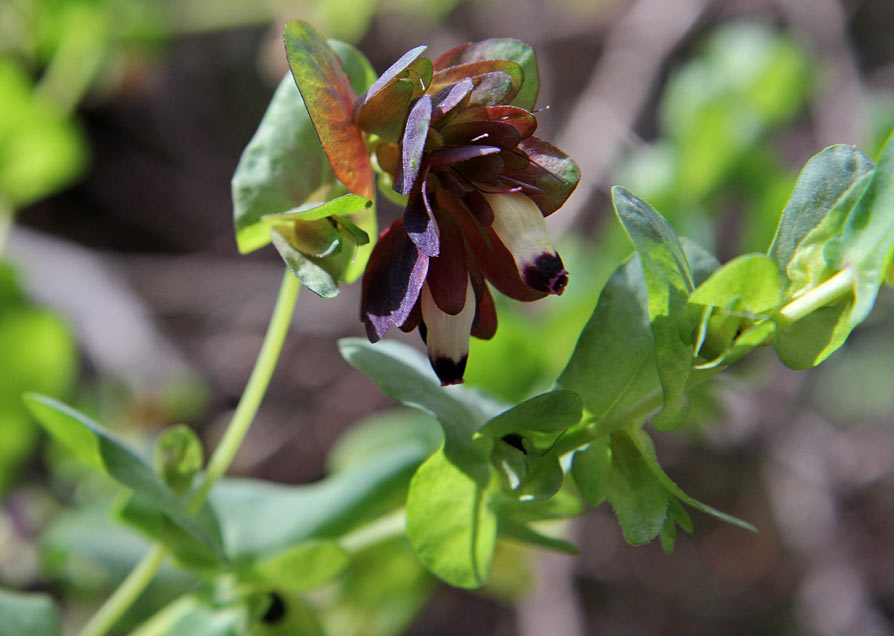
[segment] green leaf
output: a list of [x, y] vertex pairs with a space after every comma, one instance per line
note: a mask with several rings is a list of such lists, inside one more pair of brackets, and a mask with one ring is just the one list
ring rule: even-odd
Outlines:
[[280, 83], [256, 132], [243, 152], [232, 180], [232, 192], [237, 243], [240, 253], [248, 253], [268, 244], [270, 240], [270, 228], [263, 220], [265, 215], [286, 213], [311, 201], [324, 200], [334, 181], [334, 176], [317, 137], [301, 96], [291, 76], [287, 74]]
[[845, 145], [835, 145], [825, 149], [810, 159], [801, 171], [793, 191], [784, 209], [771, 246], [768, 253], [778, 264], [780, 274], [786, 276], [788, 266], [803, 239], [847, 196], [851, 196], [854, 191], [861, 193], [866, 186], [874, 165], [872, 161], [854, 147]]
[[201, 442], [193, 430], [185, 425], [178, 425], [164, 431], [156, 441], [155, 446], [154, 459], [156, 470], [171, 490], [178, 494], [182, 494], [188, 490], [195, 476], [202, 467], [204, 462], [204, 455]]
[[108, 475], [134, 492], [166, 515], [176, 525], [212, 549], [218, 557], [223, 558], [223, 552], [218, 536], [204, 528], [187, 513], [181, 501], [161, 480], [141, 457], [98, 424], [70, 407], [49, 397], [35, 394], [26, 394], [24, 398], [27, 407], [49, 433], [68, 448], [78, 457], [93, 468]]
[[24, 391], [37, 391], [64, 398], [73, 388], [78, 368], [78, 355], [73, 335], [67, 322], [49, 311], [14, 302], [15, 288], [7, 290], [12, 304], [0, 306], [0, 414], [0, 492], [4, 491], [15, 477], [19, 469], [33, 451], [39, 436], [39, 429], [22, 402], [21, 396]]
[[487, 581], [497, 533], [497, 518], [489, 502], [488, 484], [481, 484], [456, 466], [443, 452], [439, 451], [430, 457], [419, 469], [412, 479], [407, 499], [407, 536], [424, 566], [441, 579], [454, 586], [465, 588], [478, 588], [484, 586]]
[[531, 111], [536, 104], [540, 86], [537, 60], [533, 47], [521, 41], [509, 38], [491, 38], [462, 46], [447, 53], [438, 60], [437, 64], [442, 68], [447, 64], [452, 65], [491, 60], [505, 60], [517, 63], [521, 67], [523, 74], [523, 82], [522, 87], [512, 100], [511, 103]]
[[577, 555], [579, 551], [578, 547], [571, 543], [559, 538], [543, 534], [524, 524], [500, 517], [498, 526], [500, 538], [512, 540], [526, 544], [533, 545], [569, 555]]
[[194, 594], [179, 598], [161, 610], [139, 628], [131, 633], [131, 636], [188, 636], [200, 634], [204, 636], [238, 636], [245, 633], [249, 623], [249, 610], [244, 604], [229, 604], [215, 607]]
[[413, 472], [427, 456], [418, 445], [405, 445], [382, 451], [365, 461], [313, 484], [300, 486], [287, 486], [264, 481], [243, 479], [223, 479], [212, 489], [210, 500], [219, 520], [227, 553], [236, 562], [271, 556], [294, 545], [313, 539], [335, 538], [402, 505], [408, 482]]
[[575, 483], [590, 505], [595, 507], [602, 503], [608, 496], [608, 482], [611, 471], [612, 461], [609, 436], [605, 436], [591, 442], [586, 448], [576, 451], [573, 456], [571, 470]]
[[338, 438], [328, 456], [327, 463], [330, 473], [338, 473], [371, 460], [380, 454], [389, 452], [396, 448], [410, 447], [418, 451], [421, 457], [427, 457], [436, 451], [443, 442], [442, 429], [435, 419], [423, 412], [406, 409], [393, 409], [372, 416], [354, 424]]
[[2, 620], [0, 627], [0, 636], [52, 636], [61, 634], [61, 624], [58, 612], [51, 598], [44, 594], [26, 594], [0, 589], [0, 616]]
[[71, 182], [81, 173], [86, 163], [88, 152], [81, 131], [58, 108], [35, 89], [27, 73], [8, 55], [0, 60], [0, 197], [16, 207], [25, 205], [50, 194]]
[[318, 136], [335, 174], [353, 193], [371, 200], [374, 196], [373, 173], [369, 157], [361, 133], [354, 120], [354, 105], [357, 100], [357, 95], [342, 67], [339, 57], [319, 32], [309, 22], [294, 20], [287, 23], [284, 30], [286, 53], [292, 74], [304, 100]]
[[[114, 511], [117, 520], [144, 534], [150, 540], [164, 543], [172, 552], [173, 558], [180, 567], [188, 570], [206, 573], [217, 573], [227, 564], [211, 548], [174, 523], [150, 501], [132, 492], [122, 499], [119, 509]], [[196, 517], [196, 523], [207, 533], [220, 539], [220, 531], [217, 518], [209, 506], [205, 504]]]
[[269, 225], [275, 225], [285, 221], [300, 220], [305, 221], [313, 221], [330, 217], [336, 215], [348, 215], [357, 213], [372, 207], [372, 200], [358, 195], [348, 193], [322, 203], [316, 202], [310, 202], [280, 213], [263, 215], [262, 220]]
[[421, 410], [436, 417], [444, 428], [446, 441], [445, 453], [454, 461], [483, 482], [489, 481], [489, 460], [490, 446], [486, 437], [473, 441], [472, 436], [499, 407], [482, 400], [461, 386], [443, 388], [433, 372], [427, 359], [417, 351], [406, 345], [390, 341], [373, 344], [361, 339], [343, 339], [338, 342], [341, 354], [348, 362], [370, 377], [385, 394], [404, 405]]
[[[769, 322], [767, 313], [778, 305], [780, 294], [779, 274], [776, 262], [768, 256], [761, 254], [748, 254], [734, 259], [715, 272], [690, 295], [689, 302], [693, 309], [711, 318], [704, 323], [704, 333], [697, 344], [695, 353], [711, 361], [708, 365], [715, 366], [722, 361], [747, 354], [746, 344], [761, 344], [762, 339], [754, 343], [757, 333], [767, 337], [773, 331], [773, 327], [764, 327], [749, 334], [748, 338], [740, 339], [740, 334], [751, 328], [755, 321]], [[734, 354], [730, 353], [734, 340], [739, 346]], [[706, 308], [710, 313], [703, 313]]]
[[339, 294], [338, 281], [338, 268], [335, 264], [343, 261], [343, 257], [350, 250], [339, 250], [339, 253], [325, 258], [316, 258], [304, 254], [292, 245], [296, 241], [294, 226], [281, 226], [269, 230], [272, 242], [289, 269], [305, 287], [322, 298], [332, 298]]
[[253, 573], [278, 590], [294, 593], [309, 591], [333, 580], [346, 569], [350, 561], [348, 553], [334, 541], [323, 541], [317, 540], [301, 543], [257, 563], [253, 569]]
[[[642, 463], [651, 471], [654, 476], [666, 489], [672, 495], [688, 505], [725, 522], [753, 532], [757, 532], [756, 528], [751, 524], [701, 502], [686, 494], [663, 470], [657, 460], [652, 442], [647, 434], [641, 430], [621, 433], [626, 437], [625, 443], [629, 453], [634, 447], [640, 455]], [[615, 448], [613, 435], [613, 452]]]
[[621, 525], [625, 540], [632, 545], [641, 545], [649, 542], [656, 537], [664, 526], [670, 501], [670, 495], [627, 432], [623, 431], [611, 435], [611, 467], [607, 487], [607, 497]]
[[530, 467], [516, 490], [517, 495], [523, 499], [547, 499], [551, 497], [561, 488], [564, 478], [564, 473], [557, 454], [551, 450], [539, 456], [534, 456], [530, 453], [527, 455]]
[[654, 344], [648, 313], [648, 296], [640, 260], [634, 257], [618, 268], [602, 289], [595, 310], [581, 334], [575, 350], [557, 383], [561, 387], [572, 390], [580, 396], [586, 409], [596, 417], [604, 417], [630, 403], [634, 402], [659, 385], [655, 367]]
[[613, 201], [618, 218], [633, 241], [642, 264], [649, 298], [649, 312], [655, 345], [655, 361], [662, 388], [664, 404], [662, 411], [653, 418], [653, 425], [661, 429], [671, 429], [681, 424], [689, 407], [685, 389], [692, 366], [692, 335], [695, 325], [686, 310], [687, 299], [695, 286], [691, 269], [681, 244], [671, 226], [646, 203], [622, 188], [615, 186], [612, 190]]
[[495, 438], [501, 438], [512, 433], [522, 434], [531, 432], [544, 433], [559, 433], [579, 423], [582, 416], [582, 405], [580, 397], [572, 391], [559, 389], [531, 398], [491, 419], [480, 430], [480, 434]]
[[884, 280], [894, 247], [894, 131], [883, 148], [871, 180], [859, 202], [849, 216], [840, 240], [834, 241], [828, 246], [826, 257], [833, 270], [840, 271], [847, 267], [852, 268], [855, 274], [854, 299], [849, 318], [849, 324], [853, 328], [865, 319], [871, 311], [880, 287]]

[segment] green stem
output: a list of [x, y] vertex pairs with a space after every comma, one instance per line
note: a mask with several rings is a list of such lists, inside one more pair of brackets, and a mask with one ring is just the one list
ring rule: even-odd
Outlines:
[[830, 303], [851, 292], [855, 281], [854, 271], [849, 267], [840, 271], [825, 281], [786, 305], [777, 314], [777, 320], [782, 324], [790, 324], [802, 318], [816, 310]]
[[[280, 354], [292, 317], [299, 290], [299, 284], [296, 278], [286, 269], [266, 335], [254, 367], [241, 398], [225, 433], [210, 460], [202, 482], [188, 503], [188, 511], [194, 514], [203, 504], [212, 486], [227, 471], [247, 432], [265, 394]], [[168, 547], [157, 543], [137, 565], [81, 631], [78, 636], [103, 636], [129, 608], [154, 577], [168, 554]]]
[[110, 597], [106, 601], [80, 632], [80, 636], [101, 636], [111, 629], [152, 580], [168, 554], [168, 548], [161, 544], [156, 544], [133, 569]]
[[249, 380], [225, 433], [208, 463], [201, 485], [195, 492], [189, 502], [188, 507], [189, 512], [194, 513], [201, 507], [214, 483], [226, 473], [243, 441], [263, 399], [279, 357], [291, 321], [299, 290], [299, 282], [290, 271], [286, 269], [271, 320], [262, 346]]

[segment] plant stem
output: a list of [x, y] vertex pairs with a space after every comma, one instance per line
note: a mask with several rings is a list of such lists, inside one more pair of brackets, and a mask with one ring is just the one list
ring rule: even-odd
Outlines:
[[[247, 432], [264, 396], [281, 351], [292, 317], [299, 290], [299, 284], [296, 278], [286, 269], [266, 335], [254, 367], [235, 412], [222, 439], [210, 460], [202, 482], [189, 501], [187, 508], [192, 515], [201, 507], [214, 483], [227, 471]], [[158, 542], [136, 566], [80, 632], [78, 636], [102, 636], [111, 629], [153, 579], [169, 552], [165, 545]]]
[[85, 626], [81, 629], [80, 636], [102, 636], [112, 627], [148, 585], [158, 571], [168, 554], [168, 548], [161, 544], [155, 544], [152, 548], [134, 568]]
[[830, 303], [851, 291], [855, 280], [854, 272], [850, 267], [846, 267], [822, 283], [786, 305], [777, 314], [778, 321], [782, 324], [789, 324]]
[[299, 283], [290, 270], [286, 269], [275, 306], [262, 347], [244, 391], [225, 433], [209, 461], [202, 483], [190, 499], [187, 510], [191, 513], [197, 512], [205, 500], [213, 484], [226, 473], [243, 441], [263, 399], [279, 357], [292, 317], [299, 290]]

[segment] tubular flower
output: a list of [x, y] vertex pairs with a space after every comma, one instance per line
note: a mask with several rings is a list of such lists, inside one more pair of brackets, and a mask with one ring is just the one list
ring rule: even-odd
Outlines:
[[[379, 238], [363, 276], [361, 313], [370, 341], [380, 340], [392, 324], [408, 332], [418, 327], [428, 347], [430, 361], [443, 385], [462, 382], [471, 336], [487, 339], [495, 334], [497, 319], [489, 286], [516, 300], [528, 301], [563, 292], [569, 277], [547, 234], [544, 218], [559, 208], [576, 187], [580, 172], [571, 157], [534, 135], [538, 123], [532, 110], [538, 91], [537, 65], [529, 46], [514, 40], [498, 39], [458, 46], [433, 62], [422, 56], [423, 47], [410, 51], [382, 75], [359, 100], [355, 115], [360, 129], [378, 138], [376, 157], [380, 168], [392, 179], [394, 190], [407, 197], [405, 212]], [[522, 64], [501, 57], [523, 57]]]

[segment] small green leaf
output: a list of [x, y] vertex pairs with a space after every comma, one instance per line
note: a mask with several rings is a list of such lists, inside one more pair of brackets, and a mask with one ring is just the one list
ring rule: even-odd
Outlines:
[[339, 57], [319, 32], [310, 24], [301, 20], [294, 20], [287, 23], [284, 30], [286, 53], [292, 74], [304, 100], [318, 136], [335, 174], [353, 193], [372, 200], [374, 194], [372, 166], [361, 133], [354, 120], [354, 105], [357, 95], [342, 67]]
[[144, 460], [126, 445], [89, 418], [66, 405], [51, 398], [35, 394], [25, 394], [24, 399], [27, 407], [49, 433], [66, 446], [78, 457], [95, 469], [108, 475], [156, 507], [181, 528], [213, 550], [217, 556], [223, 557], [223, 551], [218, 538], [204, 528], [187, 513], [181, 501], [161, 480]]
[[612, 190], [613, 201], [617, 215], [635, 245], [642, 264], [649, 297], [649, 312], [655, 345], [655, 361], [662, 388], [664, 404], [662, 411], [653, 418], [653, 425], [665, 431], [681, 424], [688, 410], [688, 401], [685, 390], [693, 362], [692, 335], [696, 325], [686, 310], [687, 299], [695, 286], [691, 269], [678, 237], [670, 225], [646, 203], [622, 188], [615, 186]]
[[495, 438], [501, 438], [512, 433], [524, 434], [529, 432], [550, 433], [559, 433], [579, 423], [582, 415], [582, 405], [580, 397], [571, 390], [555, 390], [550, 392], [531, 398], [502, 413], [489, 421], [480, 430], [480, 434]]
[[[780, 285], [778, 269], [775, 261], [764, 254], [749, 254], [734, 259], [715, 272], [690, 295], [689, 302], [693, 309], [703, 315], [702, 333], [697, 342], [695, 353], [711, 361], [697, 367], [702, 368], [719, 365], [721, 361], [731, 362], [747, 353], [747, 345], [760, 345], [773, 329], [767, 313], [778, 305], [780, 294]], [[756, 331], [752, 330], [746, 338], [741, 338], [756, 322], [762, 320], [768, 324]], [[730, 352], [735, 341], [738, 347], [734, 355]], [[759, 333], [763, 339], [756, 340]]]
[[839, 271], [847, 267], [852, 267], [856, 278], [854, 288], [854, 301], [849, 318], [850, 327], [855, 327], [867, 317], [873, 306], [880, 287], [884, 280], [894, 245], [894, 131], [883, 148], [871, 180], [859, 202], [849, 216], [840, 241], [833, 241], [827, 248], [826, 257], [833, 270]]
[[294, 228], [290, 226], [271, 228], [270, 233], [274, 246], [290, 270], [301, 283], [311, 291], [323, 298], [334, 298], [338, 293], [337, 274], [332, 273], [332, 267], [328, 267], [324, 260], [305, 255], [293, 246], [294, 236]]
[[294, 593], [309, 591], [331, 581], [346, 569], [350, 561], [348, 553], [334, 541], [323, 541], [317, 540], [302, 543], [259, 562], [252, 568], [255, 574], [276, 589]]
[[193, 430], [185, 425], [178, 425], [164, 431], [156, 441], [154, 457], [156, 470], [171, 490], [181, 495], [188, 490], [195, 476], [202, 467], [204, 462], [204, 455], [201, 442]]
[[0, 589], [0, 616], [2, 620], [0, 627], [0, 633], [4, 636], [50, 636], [61, 635], [61, 624], [58, 612], [51, 598], [45, 594], [28, 594]]
[[846, 194], [853, 189], [865, 188], [874, 166], [873, 162], [861, 152], [849, 145], [835, 145], [825, 149], [810, 159], [801, 171], [793, 191], [784, 209], [774, 238], [768, 253], [776, 262], [782, 275], [786, 275], [787, 268], [801, 242], [813, 228], [817, 227]]
[[611, 447], [612, 465], [607, 487], [607, 497], [621, 525], [625, 540], [632, 545], [641, 545], [649, 542], [656, 537], [664, 526], [670, 501], [670, 495], [627, 432], [622, 431], [611, 435]]
[[853, 302], [850, 298], [844, 302], [818, 309], [790, 325], [777, 326], [773, 347], [782, 362], [791, 369], [804, 370], [816, 366], [840, 347], [846, 340], [851, 331], [850, 318]]
[[578, 488], [591, 506], [595, 507], [602, 503], [608, 496], [608, 483], [612, 465], [610, 442], [609, 436], [605, 436], [593, 441], [585, 448], [574, 453], [572, 461], [571, 473]]
[[[647, 434], [641, 430], [630, 433], [626, 432], [622, 433], [626, 438], [624, 443], [630, 453], [634, 447], [640, 455], [642, 463], [649, 469], [657, 480], [666, 488], [669, 493], [684, 503], [716, 518], [749, 531], [757, 532], [756, 528], [751, 524], [701, 502], [686, 494], [663, 470], [657, 460], [652, 442]], [[613, 452], [615, 448], [613, 435]]]
[[295, 208], [279, 213], [263, 215], [262, 220], [269, 225], [275, 225], [287, 221], [299, 220], [304, 221], [313, 221], [330, 217], [336, 215], [348, 215], [360, 212], [373, 206], [371, 200], [355, 194], [348, 193], [322, 203], [314, 201], [303, 204]]
[[540, 456], [528, 456], [530, 466], [527, 473], [517, 488], [516, 493], [522, 498], [539, 499], [543, 500], [551, 498], [561, 487], [564, 479], [564, 473], [558, 457], [553, 451], [548, 451]]
[[407, 500], [407, 536], [424, 566], [441, 579], [454, 586], [466, 588], [480, 588], [487, 582], [496, 539], [497, 527], [496, 516], [489, 503], [488, 486], [471, 478], [446, 457], [442, 450], [431, 456], [419, 469], [412, 479]]

